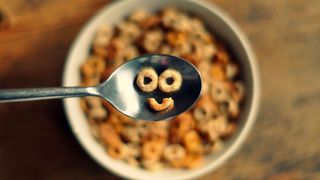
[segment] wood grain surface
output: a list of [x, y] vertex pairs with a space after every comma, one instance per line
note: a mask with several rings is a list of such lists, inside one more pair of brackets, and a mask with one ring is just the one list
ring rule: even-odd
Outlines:
[[[242, 149], [225, 164], [212, 173], [200, 178], [205, 180], [214, 179], [320, 179], [320, 0], [314, 0], [270, 0], [266, 1], [256, 0], [209, 0], [220, 6], [235, 19], [249, 37], [257, 54], [262, 75], [263, 92], [260, 111], [257, 122]], [[71, 43], [82, 26], [94, 13], [110, 1], [100, 0], [0, 0], [0, 88], [43, 87], [60, 86], [64, 62]], [[84, 152], [72, 134], [66, 120], [61, 100], [0, 104], [0, 180], [23, 179], [117, 179], [119, 178], [99, 166]]]

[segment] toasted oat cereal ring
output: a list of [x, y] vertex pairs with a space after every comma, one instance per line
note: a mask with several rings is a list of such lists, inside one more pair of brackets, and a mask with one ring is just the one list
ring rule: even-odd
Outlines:
[[221, 151], [224, 145], [223, 141], [222, 140], [218, 138], [218, 140], [217, 138], [214, 142], [206, 144], [205, 147], [206, 154], [207, 153], [213, 152], [217, 152]]
[[88, 97], [83, 98], [85, 99], [90, 108], [98, 107], [102, 107], [102, 102], [100, 98], [90, 96]]
[[139, 10], [135, 10], [129, 17], [129, 18], [131, 21], [139, 23], [140, 22], [146, 19], [149, 15], [149, 13], [142, 9], [137, 9]]
[[127, 146], [123, 144], [117, 144], [119, 145], [109, 146], [108, 145], [108, 149], [107, 151], [109, 155], [113, 158], [118, 159], [124, 159], [128, 156], [129, 152], [129, 150]]
[[235, 82], [231, 89], [231, 94], [232, 94], [234, 99], [238, 102], [242, 100], [244, 96], [244, 87], [243, 83], [239, 82]]
[[196, 131], [193, 130], [186, 133], [185, 134], [183, 138], [183, 142], [185, 146], [187, 151], [191, 153], [198, 154], [204, 153], [203, 152], [203, 147], [200, 136], [199, 135]]
[[80, 101], [80, 106], [82, 110], [86, 113], [88, 113], [89, 109], [89, 107], [87, 101], [83, 98], [81, 98]]
[[230, 99], [226, 102], [228, 102], [228, 111], [229, 115], [233, 118], [235, 118], [239, 116], [239, 105], [236, 100], [232, 99]]
[[203, 160], [203, 156], [200, 155], [188, 154], [184, 160], [184, 167], [190, 169], [195, 168], [201, 165]]
[[220, 64], [215, 63], [215, 64], [212, 65], [210, 71], [211, 74], [213, 79], [217, 80], [221, 80], [222, 81], [226, 79], [226, 74], [223, 66]]
[[128, 143], [127, 146], [129, 150], [129, 157], [133, 157], [137, 158], [135, 157], [140, 157], [141, 155], [141, 146], [139, 144], [133, 143]]
[[[174, 92], [179, 90], [182, 84], [182, 78], [181, 73], [173, 69], [168, 68], [170, 69], [165, 70], [159, 77], [158, 85], [160, 90], [166, 93]], [[169, 84], [168, 82], [171, 78], [173, 81], [173, 82]]]
[[226, 66], [226, 77], [230, 80], [234, 79], [235, 78], [239, 71], [239, 69], [237, 65], [233, 63], [228, 63]]
[[206, 131], [210, 141], [214, 142], [215, 141], [221, 136], [226, 133], [228, 127], [228, 123], [226, 117], [224, 116], [219, 116], [214, 119], [209, 120], [206, 126]]
[[228, 101], [228, 100], [230, 97], [230, 95], [227, 84], [223, 81], [214, 81], [213, 83], [212, 81], [211, 92], [211, 96], [214, 101], [219, 102], [224, 102]]
[[168, 133], [166, 129], [161, 127], [154, 127], [150, 126], [152, 127], [147, 128], [146, 133], [145, 131], [142, 135], [141, 133], [141, 140], [144, 141], [166, 141], [167, 139]]
[[156, 111], [162, 111], [167, 109], [169, 110], [173, 108], [174, 106], [174, 100], [170, 97], [168, 98], [163, 98], [162, 103], [159, 104], [155, 99], [156, 98], [148, 98], [147, 101], [151, 109], [155, 110]]
[[178, 122], [179, 122], [178, 126], [179, 130], [183, 132], [183, 133], [193, 129], [195, 128], [195, 122], [193, 118], [191, 113], [190, 112], [186, 112], [176, 117]]
[[220, 136], [218, 132], [214, 130], [209, 130], [211, 131], [207, 131], [207, 133], [209, 140], [213, 142], [217, 140]]
[[170, 162], [182, 159], [186, 156], [186, 152], [184, 148], [184, 147], [179, 144], [171, 144], [167, 146], [166, 146], [164, 150], [163, 156], [166, 160]]
[[93, 136], [95, 138], [96, 138], [98, 141], [100, 137], [99, 130], [99, 125], [97, 121], [92, 119], [88, 119], [89, 128], [90, 132]]
[[103, 119], [107, 116], [107, 112], [102, 106], [98, 107], [100, 106], [96, 107], [94, 107], [89, 110], [88, 112], [88, 116], [89, 118], [98, 119], [102, 120]]
[[196, 104], [195, 109], [194, 107], [193, 115], [195, 119], [199, 121], [211, 118], [214, 115], [218, 113], [218, 108], [216, 103], [212, 101], [209, 95], [207, 94], [203, 94], [199, 100]]
[[227, 120], [225, 116], [219, 116], [214, 119], [212, 119], [208, 120], [205, 124], [205, 128], [204, 126], [203, 129], [207, 135], [210, 141], [213, 142], [214, 142], [219, 138], [226, 133], [227, 133], [228, 124]]
[[90, 56], [87, 61], [82, 65], [81, 69], [83, 74], [85, 78], [91, 78], [101, 74], [105, 68], [105, 63], [102, 57], [96, 56]]
[[218, 43], [218, 50], [215, 54], [214, 60], [219, 63], [224, 64], [228, 64], [230, 60], [230, 59], [229, 55], [224, 46], [220, 43], [219, 45]]
[[[136, 81], [137, 84], [140, 89], [145, 92], [151, 92], [157, 88], [158, 82], [158, 76], [154, 69], [149, 67], [145, 67], [147, 68], [140, 69], [142, 70], [138, 73]], [[145, 81], [146, 78], [150, 80], [151, 81], [146, 84]]]
[[171, 121], [169, 128], [170, 135], [169, 138], [171, 139], [169, 139], [171, 143], [179, 143], [181, 142], [184, 135], [187, 132], [194, 129], [195, 127], [195, 122], [190, 112], [185, 112], [183, 113], [175, 118], [175, 119]]
[[108, 54], [108, 50], [106, 48], [98, 46], [94, 46], [93, 49], [94, 54], [103, 58], [106, 58]]
[[104, 123], [100, 125], [100, 135], [102, 140], [105, 144], [110, 146], [114, 146], [118, 145], [122, 143], [121, 139], [119, 135], [115, 130], [111, 124], [109, 123]]
[[228, 121], [226, 117], [221, 115], [222, 116], [219, 116], [212, 120], [214, 121], [211, 122], [214, 122], [214, 128], [219, 134], [223, 134], [226, 130], [227, 129]]
[[139, 128], [133, 127], [128, 126], [128, 127], [123, 128], [123, 132], [122, 130], [121, 134], [124, 140], [128, 141], [129, 142], [136, 143], [140, 143], [140, 137], [138, 129]]
[[140, 22], [139, 21], [140, 28], [145, 29], [149, 29], [159, 26], [161, 22], [161, 19], [159, 17], [155, 16], [150, 16], [146, 18]]
[[187, 39], [186, 35], [182, 32], [178, 32], [172, 31], [170, 32], [168, 32], [167, 36], [166, 34], [166, 39], [170, 45], [177, 46], [181, 45], [186, 44]]
[[169, 107], [165, 109], [164, 112], [168, 112], [169, 111], [174, 107], [174, 102], [172, 98], [172, 103], [169, 104], [171, 105], [167, 106]]
[[153, 160], [158, 160], [160, 159], [164, 148], [164, 144], [162, 142], [156, 141], [146, 141], [148, 142], [144, 142], [142, 146], [142, 156], [144, 159]]
[[236, 132], [237, 125], [234, 123], [228, 123], [227, 127], [222, 135], [224, 138], [229, 137], [234, 134], [235, 130]]

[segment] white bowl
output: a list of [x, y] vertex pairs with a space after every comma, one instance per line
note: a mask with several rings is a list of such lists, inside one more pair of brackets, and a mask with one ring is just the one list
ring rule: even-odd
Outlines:
[[231, 155], [235, 153], [243, 142], [254, 122], [258, 109], [260, 89], [259, 82], [259, 74], [255, 57], [246, 37], [235, 23], [221, 10], [212, 4], [208, 4], [198, 0], [125, 0], [114, 3], [105, 7], [85, 25], [73, 44], [68, 56], [64, 71], [63, 80], [63, 86], [78, 86], [80, 83], [80, 67], [88, 55], [92, 40], [97, 29], [101, 24], [108, 23], [114, 24], [118, 22], [128, 15], [134, 10], [138, 8], [143, 8], [149, 11], [155, 11], [167, 6], [173, 6], [199, 16], [216, 36], [222, 38], [227, 44], [233, 52], [241, 68], [242, 78], [244, 79], [246, 91], [246, 97], [244, 102], [237, 132], [234, 136], [227, 141], [224, 149], [219, 153], [206, 157], [205, 161], [201, 167], [193, 170], [184, 170], [166, 169], [155, 172], [151, 172], [146, 170], [135, 168], [121, 161], [115, 160], [108, 156], [103, 147], [94, 139], [89, 130], [88, 124], [84, 113], [80, 107], [79, 99], [75, 98], [71, 99], [65, 99], [64, 104], [67, 117], [73, 132], [82, 146], [88, 153], [91, 157], [103, 167], [122, 177], [133, 179], [192, 179], [205, 174], [215, 169], [224, 163]]

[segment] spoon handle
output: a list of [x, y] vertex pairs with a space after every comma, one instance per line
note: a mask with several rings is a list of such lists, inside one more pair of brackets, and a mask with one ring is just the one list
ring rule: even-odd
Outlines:
[[9, 102], [27, 101], [36, 100], [52, 99], [63, 98], [75, 97], [90, 96], [99, 96], [98, 89], [97, 87], [63, 87], [59, 88], [41, 88], [19, 89], [8, 89], [0, 90], [0, 103]]

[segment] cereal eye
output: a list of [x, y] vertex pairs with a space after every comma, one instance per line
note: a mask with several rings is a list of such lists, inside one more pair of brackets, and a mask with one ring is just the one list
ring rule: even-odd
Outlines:
[[145, 92], [150, 92], [156, 89], [157, 87], [158, 80], [158, 76], [154, 69], [149, 67], [145, 68], [144, 68], [138, 73], [136, 81], [137, 84], [140, 89]]
[[167, 69], [159, 76], [159, 80], [158, 85], [160, 90], [166, 93], [173, 92], [179, 90], [181, 86], [182, 82], [182, 78], [181, 74], [177, 71], [173, 69]]

